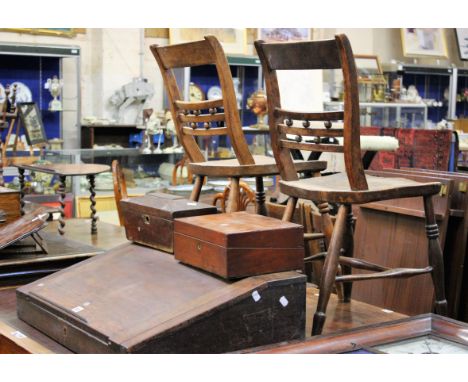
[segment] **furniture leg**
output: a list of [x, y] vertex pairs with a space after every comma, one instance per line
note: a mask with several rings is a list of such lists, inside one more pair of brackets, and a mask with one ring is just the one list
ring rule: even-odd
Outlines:
[[193, 189], [190, 196], [190, 200], [194, 201], [198, 201], [200, 196], [201, 190], [204, 182], [205, 176], [199, 175], [197, 175], [195, 181]]
[[65, 214], [64, 210], [65, 208], [66, 186], [66, 176], [61, 175], [59, 178], [60, 182], [59, 186], [60, 204], [60, 211], [59, 226], [58, 231], [60, 235], [64, 235], [65, 233]]
[[294, 197], [289, 197], [285, 210], [283, 214], [282, 221], [291, 221], [293, 217], [296, 206], [298, 199]]
[[239, 185], [240, 179], [236, 177], [231, 177], [229, 196], [227, 210], [226, 212], [235, 212], [239, 211], [239, 203], [240, 189]]
[[90, 199], [91, 205], [90, 203], [91, 217], [91, 234], [97, 234], [97, 226], [96, 209], [95, 207], [96, 203], [95, 198], [96, 194], [95, 189], [95, 176], [93, 175], [88, 175], [87, 177], [89, 184]]
[[267, 212], [265, 202], [265, 193], [264, 188], [263, 177], [261, 176], [257, 176], [256, 179], [256, 194], [255, 192], [256, 200], [256, 214], [267, 216]]
[[314, 314], [312, 331], [312, 335], [318, 335], [322, 332], [326, 317], [326, 310], [332, 290], [339, 264], [339, 256], [344, 252], [345, 236], [345, 229], [347, 212], [347, 208], [343, 205], [340, 207], [338, 212], [334, 230], [325, 260], [319, 287], [319, 295], [316, 313]]
[[[352, 258], [354, 250], [354, 217], [351, 205], [347, 204], [345, 207], [347, 212], [345, 230], [344, 234], [345, 236], [344, 242], [345, 256]], [[352, 288], [352, 282], [342, 282], [343, 290], [343, 302], [350, 302], [351, 298]], [[352, 273], [352, 269], [349, 265], [341, 264], [343, 275], [348, 275]]]
[[424, 205], [426, 220], [426, 233], [428, 240], [428, 248], [429, 264], [432, 268], [431, 274], [435, 291], [435, 309], [437, 314], [447, 316], [447, 302], [445, 294], [444, 275], [444, 267], [442, 250], [440, 245], [439, 236], [439, 232], [435, 217], [432, 198], [432, 194], [431, 196], [424, 196]]
[[21, 215], [24, 215], [25, 214], [24, 209], [25, 201], [24, 203], [25, 189], [25, 174], [24, 176], [25, 170], [21, 168], [18, 168], [19, 175], [20, 189], [20, 211]]

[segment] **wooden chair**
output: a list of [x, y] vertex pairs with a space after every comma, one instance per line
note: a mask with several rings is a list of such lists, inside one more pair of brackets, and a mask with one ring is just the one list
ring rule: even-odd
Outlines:
[[[240, 181], [239, 184], [239, 202], [238, 200], [239, 211], [243, 211], [247, 210], [248, 205], [252, 203], [255, 205], [255, 194], [251, 188], [249, 187], [247, 183]], [[212, 204], [214, 206], [216, 206], [218, 201], [220, 201], [220, 207], [219, 207], [222, 212], [226, 212], [226, 202], [229, 198], [230, 188], [229, 184], [223, 191], [216, 194], [213, 199]]]
[[112, 170], [114, 190], [115, 200], [117, 208], [119, 219], [120, 225], [123, 226], [124, 224], [124, 217], [120, 205], [120, 200], [128, 198], [126, 182], [124, 175], [118, 160], [112, 160]]
[[[356, 68], [350, 43], [345, 35], [338, 35], [332, 40], [285, 43], [267, 43], [256, 40], [255, 45], [263, 67], [266, 83], [268, 103], [270, 132], [274, 154], [281, 172], [280, 191], [290, 196], [283, 220], [291, 220], [298, 198], [316, 201], [321, 214], [329, 221], [328, 203], [338, 203], [339, 207], [334, 228], [328, 223], [324, 229], [332, 230], [319, 287], [320, 291], [317, 310], [314, 316], [312, 335], [321, 334], [326, 317], [326, 310], [334, 282], [343, 282], [344, 300], [349, 301], [351, 294], [351, 282], [379, 278], [407, 277], [431, 272], [435, 290], [435, 308], [438, 314], [447, 315], [447, 302], [445, 298], [443, 261], [439, 238], [439, 232], [434, 213], [432, 196], [440, 191], [440, 183], [421, 183], [407, 179], [366, 176], [361, 159], [358, 90]], [[391, 269], [353, 258], [353, 222], [352, 205], [376, 201], [417, 196], [424, 197], [426, 228], [429, 245], [429, 266], [423, 269]], [[280, 94], [276, 71], [284, 70], [341, 69], [344, 80], [344, 111], [324, 112], [299, 112], [281, 109]], [[299, 179], [290, 155], [290, 149], [344, 153], [346, 172], [328, 176]], [[320, 137], [344, 136], [344, 146], [320, 143]], [[309, 121], [325, 121], [325, 128], [311, 128]], [[332, 121], [344, 120], [343, 129], [331, 129]], [[372, 273], [351, 274], [351, 267], [373, 271]], [[318, 137], [317, 143], [305, 142], [303, 137]], [[286, 133], [297, 136], [297, 141], [286, 140]], [[294, 120], [304, 122], [300, 127], [294, 124]], [[343, 275], [336, 275], [340, 264]]]
[[[256, 213], [266, 215], [265, 198], [263, 183], [263, 176], [279, 174], [274, 158], [251, 154], [244, 136], [238, 111], [231, 71], [221, 45], [214, 36], [207, 36], [204, 40], [193, 42], [162, 47], [153, 44], [150, 48], [159, 66], [169, 98], [170, 106], [179, 140], [190, 159], [190, 169], [196, 176], [195, 184], [191, 196], [191, 200], [198, 200], [205, 176], [218, 177], [231, 177], [231, 182], [227, 212], [239, 211], [239, 181], [241, 177], [256, 177]], [[197, 66], [215, 64], [223, 97], [222, 99], [193, 102], [183, 101], [173, 72], [174, 68]], [[218, 135], [228, 135], [237, 159], [207, 161], [198, 146], [195, 137], [200, 136], [215, 136]], [[316, 161], [297, 161], [295, 165], [299, 171], [311, 171], [316, 172], [325, 169], [327, 163]], [[225, 127], [217, 126], [224, 121]]]

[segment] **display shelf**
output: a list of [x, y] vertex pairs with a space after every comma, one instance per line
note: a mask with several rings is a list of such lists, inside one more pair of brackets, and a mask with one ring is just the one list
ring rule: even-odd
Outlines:
[[[0, 83], [5, 86], [14, 82], [20, 82], [24, 84], [30, 89], [32, 96], [32, 101], [37, 104], [41, 112], [47, 139], [62, 138], [70, 135], [74, 137], [79, 125], [81, 109], [80, 50], [79, 46], [9, 43], [1, 42], [0, 47], [0, 57], [2, 58], [0, 66]], [[44, 89], [44, 83], [55, 75], [64, 80], [64, 86], [60, 99], [63, 105], [63, 110], [57, 111], [48, 111], [49, 102], [53, 99], [49, 91]], [[79, 147], [79, 141], [68, 138], [67, 143], [68, 147]], [[6, 132], [2, 132], [2, 139], [5, 139]]]
[[[361, 126], [394, 127], [419, 127], [423, 128], [427, 126], [428, 109], [426, 104], [422, 103], [399, 103], [367, 102], [360, 103], [361, 115]], [[330, 111], [343, 110], [344, 102], [331, 101], [333, 102], [324, 102], [324, 106], [325, 110]]]

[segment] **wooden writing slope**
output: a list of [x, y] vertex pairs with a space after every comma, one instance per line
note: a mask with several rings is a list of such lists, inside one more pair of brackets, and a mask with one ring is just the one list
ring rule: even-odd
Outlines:
[[102, 255], [92, 258], [18, 289], [17, 294], [17, 311], [19, 318], [25, 321], [72, 351], [82, 353], [219, 353], [288, 340], [304, 338], [305, 326], [305, 301], [306, 291], [305, 276], [295, 272], [284, 272], [252, 277], [235, 282], [226, 281], [177, 262], [174, 257], [162, 252], [134, 244], [124, 244]]

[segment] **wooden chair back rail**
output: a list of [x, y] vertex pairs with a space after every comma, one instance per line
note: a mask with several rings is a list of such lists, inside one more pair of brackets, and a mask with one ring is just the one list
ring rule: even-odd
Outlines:
[[209, 136], [224, 135], [228, 135], [228, 130], [226, 127], [218, 128], [196, 128], [194, 129], [190, 127], [184, 126], [183, 129], [184, 134], [188, 135], [197, 136]]
[[185, 114], [179, 113], [178, 116], [181, 122], [186, 123], [201, 123], [218, 122], [225, 121], [225, 114], [223, 113], [207, 114], [201, 114], [197, 115], [195, 114]]
[[308, 136], [331, 137], [339, 137], [343, 136], [343, 129], [341, 128], [330, 129], [324, 128], [306, 128], [293, 126], [289, 126], [281, 124], [279, 124], [278, 127], [280, 134], [290, 134], [302, 136]]
[[168, 69], [188, 67], [212, 64], [216, 63], [216, 56], [209, 43], [207, 40], [179, 44], [156, 48], [160, 51], [161, 62], [164, 69]]
[[[241, 165], [251, 165], [256, 164], [250, 151], [243, 133], [240, 118], [237, 107], [237, 102], [231, 72], [227, 60], [219, 41], [213, 36], [206, 36], [204, 40], [200, 41], [162, 47], [153, 44], [150, 48], [159, 66], [168, 95], [171, 111], [179, 140], [192, 163], [206, 161], [193, 135], [216, 135], [211, 133], [189, 134], [184, 127], [185, 122], [191, 124], [217, 122], [224, 121], [229, 137], [238, 160]], [[196, 66], [214, 64], [217, 71], [223, 98], [218, 100], [195, 102], [188, 102], [183, 100], [172, 68]], [[204, 109], [224, 108], [224, 113], [205, 116], [197, 115]], [[195, 110], [194, 116], [179, 113], [182, 111]], [[224, 134], [223, 130], [215, 131]], [[211, 109], [209, 114], [213, 114]]]
[[274, 113], [275, 117], [289, 119], [311, 121], [333, 121], [344, 120], [344, 115], [343, 111], [335, 111], [313, 112], [303, 112], [291, 111], [283, 109], [276, 107]]
[[292, 149], [325, 152], [331, 152], [344, 153], [344, 147], [339, 145], [333, 144], [323, 144], [303, 142], [297, 142], [289, 140], [281, 139], [280, 143], [283, 148]]
[[[300, 149], [322, 151], [343, 152], [347, 177], [352, 190], [367, 190], [368, 186], [361, 157], [360, 138], [360, 125], [359, 102], [357, 75], [353, 53], [348, 38], [344, 35], [337, 35], [334, 40], [316, 41], [311, 41], [275, 44], [256, 41], [255, 46], [261, 60], [263, 67], [268, 96], [269, 121], [273, 152], [284, 180], [298, 180], [290, 152], [291, 149]], [[342, 68], [344, 84], [346, 90], [344, 98], [344, 112], [307, 113], [286, 111], [281, 108], [281, 100], [276, 70], [335, 69]], [[344, 146], [338, 149], [339, 146], [317, 145], [293, 142], [284, 139], [284, 119], [290, 120], [285, 125], [292, 125], [291, 119], [301, 119], [305, 121], [316, 120], [343, 120], [344, 124], [343, 132]], [[330, 123], [324, 126], [330, 128]]]
[[216, 108], [223, 107], [224, 103], [223, 99], [221, 98], [222, 99], [208, 100], [193, 102], [176, 100], [175, 103], [179, 110], [206, 110], [212, 108]]
[[265, 44], [263, 49], [265, 58], [269, 70], [296, 70], [319, 69], [337, 69], [341, 68], [341, 62], [339, 53], [336, 48], [336, 44], [334, 40], [308, 42], [278, 43]]

